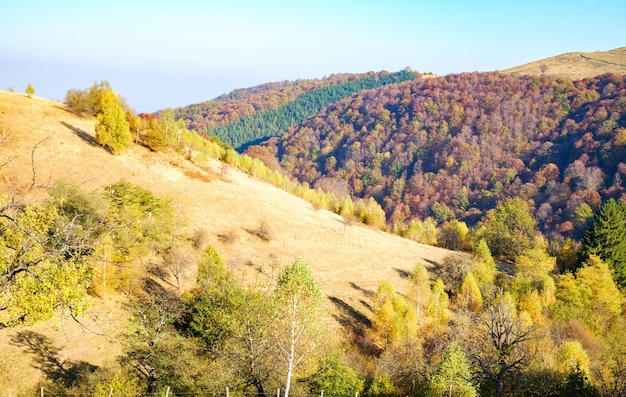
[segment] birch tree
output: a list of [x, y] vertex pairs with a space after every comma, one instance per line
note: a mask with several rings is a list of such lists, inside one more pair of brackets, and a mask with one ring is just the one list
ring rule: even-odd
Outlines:
[[296, 260], [292, 265], [286, 268], [280, 273], [275, 294], [276, 314], [275, 327], [275, 334], [279, 358], [285, 366], [285, 375], [284, 396], [288, 397], [294, 373], [314, 352], [320, 336], [319, 320], [321, 315], [322, 294], [318, 286], [315, 282], [308, 266], [304, 261]]

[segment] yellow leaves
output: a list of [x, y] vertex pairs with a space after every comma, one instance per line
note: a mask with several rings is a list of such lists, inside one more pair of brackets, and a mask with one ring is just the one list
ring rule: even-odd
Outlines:
[[585, 374], [586, 376], [590, 376], [590, 360], [589, 356], [582, 345], [580, 341], [568, 341], [559, 348], [556, 358], [556, 365], [558, 370], [565, 374], [569, 374], [577, 370]]
[[410, 337], [416, 335], [417, 327], [415, 311], [409, 306], [404, 298], [396, 293], [390, 282], [382, 281], [379, 286], [375, 296], [375, 304], [373, 320], [374, 337], [382, 348], [385, 348], [394, 342], [399, 340], [404, 337]]
[[621, 316], [624, 297], [615, 284], [607, 264], [593, 254], [574, 276], [570, 273], [560, 276], [556, 288], [556, 294], [557, 302], [554, 310], [556, 317], [566, 320], [576, 319], [595, 332], [603, 332], [612, 320]]
[[457, 296], [458, 301], [461, 307], [472, 312], [479, 313], [482, 311], [483, 301], [482, 295], [478, 285], [471, 271], [466, 276], [462, 283], [460, 292]]

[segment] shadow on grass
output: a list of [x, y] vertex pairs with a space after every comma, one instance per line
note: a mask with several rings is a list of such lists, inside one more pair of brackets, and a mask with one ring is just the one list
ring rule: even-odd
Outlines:
[[340, 310], [340, 314], [335, 316], [338, 322], [343, 326], [353, 326], [357, 328], [361, 328], [365, 327], [368, 328], [372, 326], [370, 319], [365, 315], [351, 306], [347, 303], [341, 299], [336, 297], [330, 297], [329, 300]]
[[401, 278], [409, 280], [408, 279], [411, 277], [412, 273], [408, 271], [401, 269], [397, 268], [394, 268], [395, 271], [399, 274]]
[[367, 297], [373, 297], [374, 293], [373, 291], [365, 289], [353, 282], [350, 282], [350, 286], [354, 289], [361, 292]]
[[79, 137], [91, 145], [96, 146], [98, 146], [96, 141], [94, 137], [90, 135], [86, 132], [63, 121], [59, 122], [64, 126], [72, 131]]
[[25, 352], [34, 356], [33, 361], [33, 367], [39, 369], [51, 381], [55, 384], [70, 387], [78, 384], [89, 374], [94, 372], [98, 367], [84, 361], [78, 361], [64, 360], [59, 353], [60, 349], [54, 346], [50, 339], [43, 335], [32, 331], [21, 331], [11, 338], [11, 344], [20, 348]]

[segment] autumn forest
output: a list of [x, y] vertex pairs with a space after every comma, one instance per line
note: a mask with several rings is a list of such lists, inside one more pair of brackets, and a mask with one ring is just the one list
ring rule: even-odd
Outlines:
[[[229, 167], [309, 202], [315, 211], [326, 210], [341, 219], [343, 229], [364, 228], [448, 250], [444, 260], [415, 261], [411, 271], [400, 271], [403, 285], [376, 279], [377, 289], [365, 291], [362, 312], [320, 289], [311, 262], [315, 252], [276, 271], [271, 282], [261, 286], [242, 280], [219, 251], [240, 243], [232, 231], [209, 237], [202, 229], [187, 230], [174, 201], [123, 179], [91, 193], [68, 181], [53, 181], [5, 190], [0, 202], [0, 328], [17, 330], [67, 314], [78, 322], [93, 300], [121, 297], [130, 316], [116, 340], [121, 352], [109, 366], [85, 366], [33, 383], [24, 394], [46, 389], [63, 396], [85, 391], [91, 395], [221, 395], [227, 386], [233, 396], [305, 395], [389, 397], [452, 396], [625, 396], [626, 390], [626, 76], [609, 73], [577, 80], [561, 76], [478, 72], [436, 76], [407, 69], [394, 73], [340, 74], [320, 79], [277, 82], [234, 91], [207, 102], [140, 115], [104, 81], [84, 89], [69, 89], [63, 106], [77, 118], [94, 121], [93, 138], [81, 130], [83, 140], [117, 158], [140, 147], [153, 156], [165, 156], [174, 167], [198, 167], [184, 175], [203, 181], [226, 180]], [[271, 220], [245, 231], [278, 256]], [[192, 285], [185, 285], [183, 268], [195, 268]], [[219, 164], [220, 174], [202, 174], [212, 163]], [[324, 312], [329, 303], [343, 314], [330, 317]], [[6, 163], [0, 166], [5, 183], [12, 180]], [[381, 266], [393, 266], [393, 257], [378, 258]], [[0, 135], [0, 148], [15, 137]], [[212, 203], [194, 203], [210, 211]]]

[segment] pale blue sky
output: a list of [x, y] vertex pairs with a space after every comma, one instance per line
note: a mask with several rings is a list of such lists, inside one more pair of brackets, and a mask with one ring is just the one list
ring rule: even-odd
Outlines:
[[276, 0], [167, 1], [99, 0], [3, 0], [0, 4], [0, 89], [11, 87], [22, 93], [29, 82], [35, 87], [37, 96], [62, 100], [69, 88], [86, 88], [96, 80], [108, 80], [117, 92], [127, 98], [133, 108], [140, 112], [197, 103], [233, 90], [272, 81], [319, 78], [335, 73], [356, 73], [381, 70], [398, 71], [408, 66], [418, 71], [440, 74], [498, 70], [566, 52], [606, 50], [626, 46], [626, 2], [622, 0], [459, 1], [449, 0], [430, 1]]

